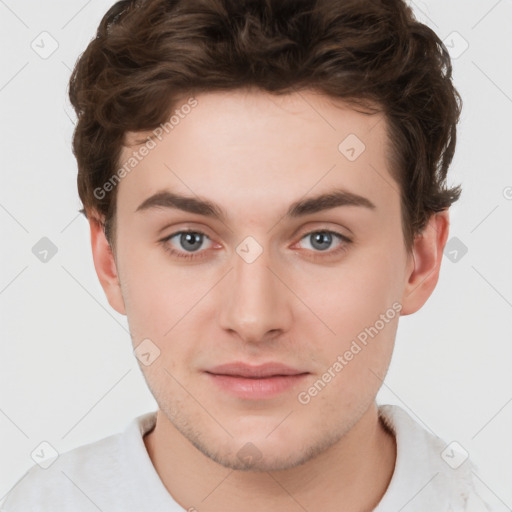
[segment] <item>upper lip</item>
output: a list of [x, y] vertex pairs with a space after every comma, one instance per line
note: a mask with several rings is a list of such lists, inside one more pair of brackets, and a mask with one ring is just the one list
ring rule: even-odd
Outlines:
[[295, 375], [309, 373], [277, 362], [270, 362], [259, 365], [251, 365], [241, 362], [234, 362], [221, 365], [205, 370], [209, 373], [223, 375], [237, 376], [251, 378], [261, 378], [280, 375]]

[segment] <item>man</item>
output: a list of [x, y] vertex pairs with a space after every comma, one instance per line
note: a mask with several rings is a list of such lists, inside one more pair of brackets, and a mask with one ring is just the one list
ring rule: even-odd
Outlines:
[[62, 454], [46, 471], [36, 466], [8, 497], [4, 510], [242, 511], [479, 511], [488, 509], [474, 489], [469, 460], [454, 469], [441, 456], [447, 444], [422, 428], [401, 408], [374, 402], [390, 362], [400, 315], [410, 315], [425, 305], [437, 282], [449, 227], [449, 206], [459, 197], [460, 188], [446, 189], [445, 178], [454, 153], [460, 99], [451, 82], [451, 66], [445, 47], [429, 28], [417, 22], [403, 1], [280, 0], [145, 0], [117, 2], [103, 18], [96, 37], [76, 64], [70, 83], [70, 97], [78, 117], [73, 146], [79, 169], [78, 188], [90, 226], [94, 266], [111, 307], [127, 316], [134, 349], [149, 387], [160, 408], [134, 419], [124, 432]]

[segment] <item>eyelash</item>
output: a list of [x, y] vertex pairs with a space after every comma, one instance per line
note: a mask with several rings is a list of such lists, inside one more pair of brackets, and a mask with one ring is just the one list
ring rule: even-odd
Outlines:
[[[208, 235], [198, 230], [181, 230], [170, 235], [159, 241], [163, 244], [165, 251], [176, 257], [186, 260], [197, 259], [201, 259], [206, 256], [203, 256], [206, 251], [184, 254], [170, 247], [168, 243], [171, 239], [178, 235], [185, 233], [191, 233], [203, 236], [209, 239]], [[301, 236], [300, 240], [308, 236], [319, 233], [327, 233], [332, 235], [340, 241], [343, 242], [338, 248], [330, 252], [314, 251], [316, 253], [325, 254], [331, 257], [335, 256], [347, 250], [346, 246], [352, 243], [352, 240], [338, 232], [326, 229], [319, 229], [321, 230], [316, 230], [305, 233]], [[316, 255], [311, 258], [316, 260], [317, 256]]]

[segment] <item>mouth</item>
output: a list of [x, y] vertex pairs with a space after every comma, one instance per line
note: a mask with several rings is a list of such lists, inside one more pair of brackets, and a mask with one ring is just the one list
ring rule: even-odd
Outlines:
[[218, 366], [205, 371], [210, 380], [223, 391], [239, 398], [250, 400], [258, 400], [271, 398], [290, 390], [301, 382], [307, 376], [309, 372], [274, 362], [267, 363], [257, 366], [237, 362]]

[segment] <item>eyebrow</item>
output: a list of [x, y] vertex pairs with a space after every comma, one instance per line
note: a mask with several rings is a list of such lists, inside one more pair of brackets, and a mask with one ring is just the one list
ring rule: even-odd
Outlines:
[[[222, 207], [215, 203], [205, 199], [177, 194], [166, 190], [156, 193], [149, 197], [140, 204], [136, 210], [138, 212], [161, 208], [177, 209], [191, 213], [225, 221], [227, 216]], [[334, 189], [334, 190], [312, 197], [296, 201], [290, 205], [284, 217], [291, 218], [297, 218], [306, 215], [342, 206], [355, 206], [367, 208], [372, 210], [376, 209], [375, 204], [368, 199], [355, 193], [340, 189]]]

